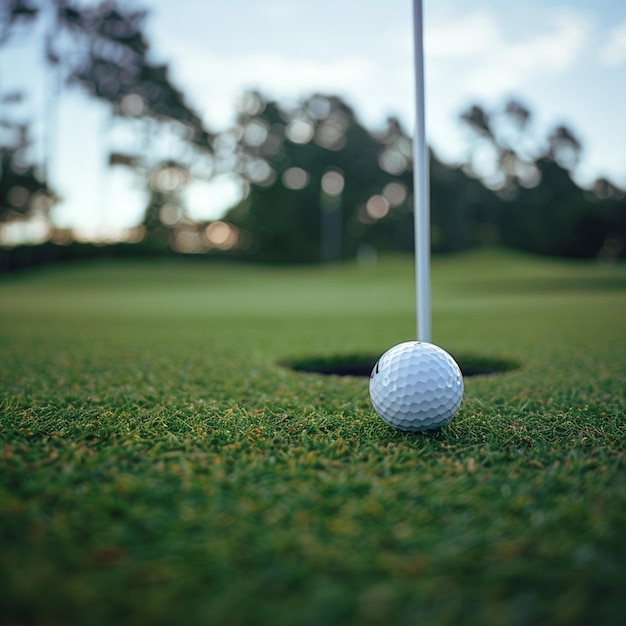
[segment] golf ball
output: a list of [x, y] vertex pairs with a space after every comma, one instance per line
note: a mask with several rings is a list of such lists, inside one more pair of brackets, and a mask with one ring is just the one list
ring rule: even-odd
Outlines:
[[459, 366], [447, 352], [439, 347], [427, 342], [411, 341], [393, 346], [379, 358], [371, 373], [369, 389], [373, 407], [385, 422], [400, 430], [412, 432], [436, 429], [448, 424], [457, 412], [462, 400], [464, 389], [463, 377]]

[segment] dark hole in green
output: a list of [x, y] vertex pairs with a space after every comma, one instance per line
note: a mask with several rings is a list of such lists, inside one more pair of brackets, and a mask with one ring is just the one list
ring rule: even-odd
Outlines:
[[[298, 372], [309, 373], [314, 373], [326, 375], [369, 377], [374, 366], [381, 354], [367, 353], [356, 353], [346, 354], [305, 356], [282, 360], [278, 364]], [[465, 353], [452, 354], [465, 377], [491, 375], [512, 371], [520, 367], [519, 363], [510, 359], [484, 356]]]

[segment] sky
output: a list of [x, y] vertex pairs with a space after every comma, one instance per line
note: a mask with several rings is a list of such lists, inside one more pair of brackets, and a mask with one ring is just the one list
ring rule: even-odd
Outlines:
[[[511, 98], [519, 99], [532, 111], [532, 131], [540, 142], [555, 125], [566, 124], [583, 143], [583, 159], [575, 177], [583, 185], [603, 176], [626, 188], [626, 4], [621, 0], [528, 0], [517, 2], [498, 0], [424, 0], [426, 127], [428, 141], [445, 161], [462, 161], [469, 148], [467, 131], [459, 121], [460, 113], [475, 102], [493, 111]], [[147, 30], [154, 61], [170, 64], [171, 78], [213, 132], [227, 129], [233, 123], [237, 102], [247, 89], [257, 89], [266, 97], [287, 104], [317, 92], [340, 95], [354, 108], [363, 125], [374, 130], [383, 127], [388, 116], [397, 116], [410, 133], [414, 122], [412, 0], [125, 0], [124, 6], [148, 8]], [[55, 219], [62, 225], [82, 225], [85, 229], [132, 225], [141, 214], [143, 198], [127, 175], [107, 171], [105, 155], [109, 144], [110, 114], [103, 106], [87, 101], [75, 93], [66, 93], [57, 111], [49, 113], [44, 95], [33, 100], [40, 130], [46, 128], [51, 115], [56, 115], [53, 174], [64, 200], [55, 210]], [[217, 218], [237, 190], [232, 181], [224, 178], [213, 185], [197, 189], [192, 201], [196, 217]], [[16, 84], [24, 75], [24, 63], [36, 63], [22, 45], [20, 62], [6, 50], [0, 60], [0, 88]]]

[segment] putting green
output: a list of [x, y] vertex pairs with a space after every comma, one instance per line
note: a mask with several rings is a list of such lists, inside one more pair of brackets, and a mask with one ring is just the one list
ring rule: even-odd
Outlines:
[[626, 266], [532, 258], [498, 250], [433, 259], [433, 341], [452, 353], [519, 364], [501, 375], [468, 377], [460, 413], [447, 428], [430, 434], [408, 435], [392, 430], [377, 417], [369, 403], [367, 378], [299, 373], [283, 362], [345, 354], [378, 354], [415, 334], [413, 264], [410, 258], [383, 258], [377, 267], [254, 267], [189, 260], [109, 262], [62, 266], [0, 277], [0, 606], [7, 624], [370, 624], [497, 625], [504, 624], [621, 624], [625, 612], [626, 438]]

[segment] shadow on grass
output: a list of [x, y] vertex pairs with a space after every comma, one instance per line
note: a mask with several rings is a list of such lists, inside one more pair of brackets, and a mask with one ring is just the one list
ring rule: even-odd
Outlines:
[[[369, 377], [373, 368], [381, 354], [367, 353], [353, 353], [347, 354], [305, 356], [278, 361], [280, 365], [296, 372], [343, 376]], [[453, 355], [465, 377], [492, 375], [520, 369], [520, 363], [510, 359], [489, 357], [464, 353]]]

